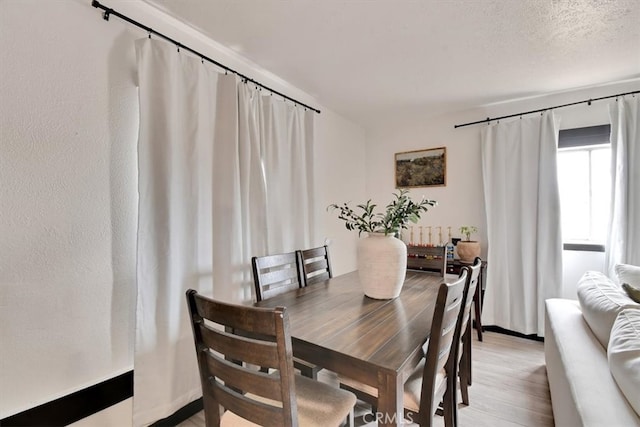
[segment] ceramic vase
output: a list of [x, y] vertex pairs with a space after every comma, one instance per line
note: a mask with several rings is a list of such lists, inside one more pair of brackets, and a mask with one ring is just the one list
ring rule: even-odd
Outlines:
[[479, 241], [466, 241], [462, 240], [464, 241], [459, 241], [456, 247], [458, 255], [461, 261], [468, 263], [473, 262], [480, 254], [481, 249]]
[[369, 233], [367, 237], [363, 237], [358, 241], [357, 254], [357, 259], [359, 278], [366, 296], [376, 299], [395, 299], [400, 293], [406, 276], [407, 252], [406, 244], [392, 235], [386, 235], [382, 233]]

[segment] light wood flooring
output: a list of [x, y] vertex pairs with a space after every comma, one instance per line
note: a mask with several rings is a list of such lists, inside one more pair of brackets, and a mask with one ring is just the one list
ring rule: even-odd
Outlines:
[[[554, 427], [550, 397], [544, 361], [543, 343], [492, 332], [484, 332], [484, 342], [479, 342], [474, 333], [473, 352], [473, 385], [469, 388], [470, 406], [459, 405], [459, 427], [502, 427], [517, 426]], [[179, 425], [179, 427], [204, 427], [204, 413], [200, 412]], [[367, 406], [359, 404], [356, 409], [356, 426], [373, 426], [373, 423], [364, 423], [362, 415], [368, 411]], [[334, 375], [323, 370], [320, 374], [320, 380], [337, 383]], [[444, 426], [443, 417], [435, 416], [435, 427]], [[407, 427], [416, 425], [408, 423]]]

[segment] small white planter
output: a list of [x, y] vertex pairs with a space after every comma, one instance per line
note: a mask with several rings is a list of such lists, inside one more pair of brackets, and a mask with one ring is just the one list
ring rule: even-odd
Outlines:
[[376, 299], [392, 299], [398, 297], [401, 291], [406, 275], [407, 251], [406, 244], [400, 240], [390, 235], [385, 236], [384, 233], [369, 233], [367, 237], [361, 238], [358, 242], [358, 251], [357, 258], [359, 278], [366, 296]]

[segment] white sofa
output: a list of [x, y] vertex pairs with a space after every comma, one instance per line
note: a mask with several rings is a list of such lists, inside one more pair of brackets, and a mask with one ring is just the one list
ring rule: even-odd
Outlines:
[[[579, 301], [564, 299], [550, 299], [546, 301], [545, 344], [545, 358], [555, 423], [557, 427], [583, 426], [588, 427], [623, 427], [640, 426], [640, 417], [637, 406], [640, 393], [640, 385], [626, 383], [623, 391], [611, 373], [607, 352], [607, 345], [612, 325], [622, 309], [640, 310], [640, 306], [629, 299], [625, 300], [615, 295], [606, 295], [605, 291], [597, 296], [601, 299], [595, 303], [598, 313], [594, 314], [589, 302], [584, 302], [590, 297], [582, 297]], [[586, 274], [581, 281], [607, 280], [606, 276], [591, 272]], [[602, 306], [610, 303], [614, 299], [617, 311], [604, 313]], [[640, 365], [640, 356], [637, 361], [632, 361], [632, 370], [637, 370]], [[636, 340], [631, 354], [637, 355], [640, 351]], [[639, 376], [632, 374], [628, 376], [635, 381]], [[585, 317], [579, 302], [585, 305]], [[630, 356], [628, 350], [625, 357]]]

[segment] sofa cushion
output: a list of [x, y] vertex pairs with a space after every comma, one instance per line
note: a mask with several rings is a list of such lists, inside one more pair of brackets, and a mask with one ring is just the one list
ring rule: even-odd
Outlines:
[[620, 312], [616, 319], [612, 328], [608, 349], [608, 360], [611, 373], [625, 397], [638, 415], [640, 415], [640, 309], [625, 309]]
[[639, 306], [625, 294], [621, 287], [617, 285], [605, 275], [599, 272], [589, 271], [583, 275], [578, 284], [577, 289], [578, 298], [584, 319], [591, 329], [596, 337], [605, 349], [608, 345], [611, 328], [619, 312], [626, 308], [633, 308]]
[[615, 264], [615, 270], [618, 280], [620, 284], [626, 283], [636, 288], [640, 288], [640, 266], [636, 266], [628, 264]]

